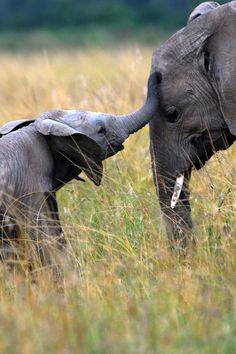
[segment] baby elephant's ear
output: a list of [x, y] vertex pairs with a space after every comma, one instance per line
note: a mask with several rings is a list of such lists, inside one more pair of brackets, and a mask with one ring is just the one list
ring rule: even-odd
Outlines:
[[44, 113], [35, 120], [35, 124], [34, 124], [37, 131], [44, 135], [65, 136], [70, 136], [74, 134], [81, 133], [81, 132], [77, 130], [70, 126], [69, 121], [66, 121], [65, 117], [69, 114], [65, 111], [60, 110], [62, 111], [46, 112]]
[[1, 127], [0, 128], [0, 137], [4, 135], [6, 135], [12, 132], [22, 128], [29, 125], [34, 122], [34, 120], [30, 120], [24, 119], [25, 120], [21, 120], [11, 121], [5, 124]]
[[67, 111], [59, 110], [61, 111], [48, 112], [44, 113], [39, 117], [35, 121], [34, 125], [37, 131], [44, 135], [50, 135], [60, 137], [68, 137], [70, 136], [74, 138], [76, 135], [81, 137], [81, 139], [77, 141], [79, 142], [81, 141], [80, 147], [91, 153], [95, 152], [97, 154], [98, 152], [101, 153], [101, 149], [97, 142], [92, 138], [91, 129], [88, 124], [78, 124], [83, 121], [83, 117], [87, 113], [78, 111]]
[[[71, 115], [70, 111], [57, 111], [55, 112], [51, 112], [45, 113], [35, 121], [34, 125], [38, 132], [48, 137], [47, 140], [50, 146], [54, 156], [56, 168], [55, 174], [58, 181], [63, 181], [66, 183], [70, 180], [77, 177], [77, 176], [82, 170], [96, 185], [100, 185], [102, 177], [103, 170], [101, 154], [102, 152], [100, 147], [94, 139], [90, 137], [88, 125], [76, 124], [76, 128], [73, 127], [71, 117], [74, 119], [74, 114]], [[78, 120], [79, 118], [79, 112], [78, 114]]]

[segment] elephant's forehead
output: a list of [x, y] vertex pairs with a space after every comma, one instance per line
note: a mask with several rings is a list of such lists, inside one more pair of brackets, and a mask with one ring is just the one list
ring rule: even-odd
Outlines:
[[69, 123], [71, 126], [78, 125], [79, 122], [81, 124], [87, 120], [87, 113], [82, 111], [68, 111], [66, 115], [63, 118], [64, 121]]
[[180, 41], [180, 35], [183, 31], [183, 28], [182, 30], [176, 33], [165, 42], [156, 50], [154, 51], [152, 59], [152, 70], [155, 71], [160, 71], [162, 74], [170, 70], [176, 66], [179, 60], [180, 55], [182, 50], [182, 41]]
[[104, 120], [108, 115], [103, 113], [95, 112], [75, 111], [68, 111], [68, 113], [64, 118], [71, 126], [86, 125], [93, 125], [99, 122], [100, 121], [104, 121]]
[[85, 126], [89, 124], [89, 116], [87, 112], [75, 110], [68, 110], [70, 111], [66, 111], [66, 113], [62, 118], [63, 121], [71, 126], [75, 128], [79, 126]]
[[224, 5], [220, 6], [213, 11], [208, 12], [187, 24], [187, 26], [177, 32], [162, 44], [153, 54], [152, 67], [152, 71], [158, 71], [163, 72], [167, 71], [181, 63], [185, 65], [193, 60], [205, 42], [206, 38], [210, 37], [214, 33], [218, 31], [220, 24], [226, 23], [230, 25], [231, 22], [236, 20], [236, 1], [232, 1]]
[[170, 106], [174, 106], [183, 104], [186, 100], [188, 100], [189, 95], [188, 93], [188, 89], [191, 90], [191, 87], [187, 83], [182, 80], [177, 80], [171, 84], [171, 81], [165, 82], [166, 83], [161, 86], [161, 99], [160, 104], [163, 108], [167, 108]]

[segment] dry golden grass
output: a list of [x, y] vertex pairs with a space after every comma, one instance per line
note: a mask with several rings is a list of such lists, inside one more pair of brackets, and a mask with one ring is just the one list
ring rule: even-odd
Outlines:
[[[0, 277], [0, 353], [20, 354], [45, 353], [141, 353], [234, 353], [236, 345], [236, 275], [235, 219], [236, 203], [234, 187], [236, 176], [233, 157], [235, 148], [214, 157], [201, 172], [194, 172], [191, 184], [193, 214], [197, 239], [196, 252], [189, 251], [184, 260], [169, 252], [159, 207], [153, 184], [150, 166], [148, 131], [147, 127], [127, 140], [125, 150], [105, 162], [105, 174], [102, 186], [97, 188], [89, 180], [85, 183], [73, 182], [59, 192], [60, 211], [68, 242], [68, 257], [65, 261], [65, 274], [59, 282], [53, 282], [48, 268], [38, 269], [36, 282], [31, 282], [31, 276], [22, 270], [8, 269], [2, 263]], [[98, 49], [85, 52], [75, 51], [51, 53], [0, 54], [0, 111], [1, 123], [18, 118], [33, 117], [44, 111], [61, 108], [122, 113], [128, 112], [139, 107], [144, 99], [151, 58], [151, 50], [133, 47], [128, 50], [99, 51]]]

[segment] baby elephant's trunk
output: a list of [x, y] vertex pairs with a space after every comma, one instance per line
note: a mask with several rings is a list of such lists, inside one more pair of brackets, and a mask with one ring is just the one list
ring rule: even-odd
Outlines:
[[114, 116], [116, 123], [117, 128], [123, 130], [127, 133], [127, 136], [134, 133], [146, 125], [154, 116], [157, 112], [159, 101], [159, 85], [161, 81], [161, 74], [156, 72], [155, 72], [150, 75], [148, 82], [148, 87], [147, 98], [145, 103], [138, 111], [128, 114], [129, 115]]

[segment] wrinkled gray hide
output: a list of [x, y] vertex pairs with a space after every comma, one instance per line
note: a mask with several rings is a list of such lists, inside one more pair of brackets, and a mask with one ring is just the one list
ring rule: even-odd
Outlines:
[[64, 239], [59, 221], [56, 197], [55, 192], [73, 179], [80, 179], [79, 175], [82, 171], [97, 185], [101, 184], [102, 174], [102, 161], [123, 149], [123, 143], [128, 136], [143, 127], [154, 115], [158, 106], [158, 83], [160, 79], [155, 73], [150, 76], [146, 103], [139, 111], [123, 116], [113, 116], [108, 114], [76, 111], [77, 110], [48, 112], [43, 114], [35, 120], [24, 120], [7, 123], [0, 130], [0, 219], [2, 226], [2, 242], [6, 243], [20, 238], [20, 233], [24, 238], [27, 234], [37, 245], [37, 250], [47, 262], [51, 261], [49, 248], [52, 242], [56, 240], [58, 244], [64, 244]]
[[[189, 184], [192, 168], [200, 169], [204, 164], [216, 151], [228, 148], [235, 141], [236, 129], [236, 0], [221, 6], [215, 2], [206, 2], [199, 5], [191, 14], [187, 25], [169, 39], [154, 52], [151, 71], [159, 71], [162, 75], [162, 82], [160, 86], [160, 103], [157, 114], [150, 123], [151, 152], [154, 176], [160, 200], [160, 204], [165, 216], [169, 236], [177, 247], [186, 247], [186, 235], [191, 235], [192, 224], [189, 197]], [[170, 207], [176, 179], [182, 173], [185, 178], [179, 200], [175, 206]]]

